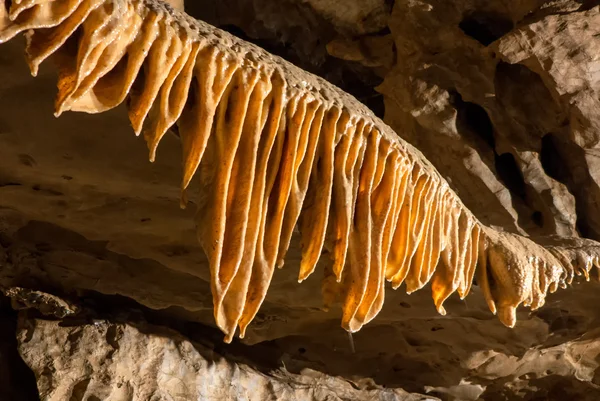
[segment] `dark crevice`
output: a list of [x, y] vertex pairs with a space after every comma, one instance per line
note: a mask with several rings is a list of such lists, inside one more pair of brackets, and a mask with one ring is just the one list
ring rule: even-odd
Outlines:
[[[226, 31], [240, 39], [247, 41], [252, 41], [250, 37], [239, 27], [235, 25], [230, 24], [227, 24], [219, 26], [219, 29]], [[254, 42], [258, 42], [260, 41], [256, 41]], [[258, 43], [254, 43], [257, 44], [258, 46]]]
[[576, 228], [582, 238], [593, 238], [592, 230], [590, 228], [583, 214], [577, 213]]
[[[513, 205], [518, 212], [520, 221], [526, 218], [542, 229], [544, 224], [542, 213], [534, 210], [533, 205], [529, 205], [527, 197], [527, 184], [513, 154], [507, 153], [499, 155], [496, 150], [496, 143], [494, 126], [486, 110], [478, 104], [464, 101], [459, 92], [455, 91], [449, 91], [450, 97], [450, 102], [455, 108], [457, 112], [456, 121], [457, 132], [463, 137], [471, 141], [482, 157], [487, 154], [486, 162], [490, 169], [495, 169], [496, 175], [513, 196]], [[520, 202], [514, 202], [520, 198]], [[493, 154], [493, 163], [491, 158]]]
[[173, 124], [169, 129], [175, 136], [180, 137], [180, 135], [179, 126], [177, 124]]
[[569, 179], [565, 171], [565, 167], [566, 165], [558, 149], [559, 144], [556, 137], [551, 133], [544, 136], [541, 142], [540, 161], [545, 173], [550, 177], [564, 184], [568, 182]]
[[334, 58], [328, 58], [318, 70], [312, 72], [316, 74], [337, 86], [345, 92], [350, 94], [366, 106], [378, 117], [383, 119], [385, 110], [383, 95], [373, 89], [382, 84], [383, 79], [377, 75], [372, 69], [364, 66], [359, 63], [341, 60]]
[[[566, 117], [563, 110], [554, 98], [541, 76], [524, 65], [499, 62], [496, 67], [494, 82], [496, 97], [498, 103], [507, 119], [511, 121], [511, 130], [515, 130], [512, 138], [518, 138], [518, 143], [512, 140], [514, 149], [540, 149], [540, 162], [546, 174], [560, 182], [564, 183], [568, 181], [567, 172], [562, 163], [555, 138], [548, 132], [557, 132], [564, 127]], [[511, 192], [520, 197], [529, 208], [529, 212], [519, 211], [519, 216], [541, 228], [547, 227], [547, 231], [553, 231], [553, 222], [552, 213], [547, 208], [546, 203], [536, 189], [524, 182], [520, 167], [516, 163], [513, 156], [507, 154], [497, 157], [496, 163], [498, 173]], [[537, 230], [532, 224], [530, 229]]]
[[460, 29], [467, 35], [478, 41], [486, 47], [512, 30], [514, 26], [512, 21], [508, 18], [498, 13], [477, 11], [473, 13], [466, 15], [459, 24]]
[[[384, 103], [383, 96], [374, 89], [384, 81], [373, 69], [356, 62], [341, 60], [328, 54], [325, 45], [335, 38], [338, 33], [332, 23], [321, 16], [309, 5], [288, 0], [269, 3], [268, 9], [235, 0], [220, 0], [211, 6], [203, 6], [201, 1], [186, 7], [186, 11], [196, 18], [203, 20], [245, 41], [252, 43], [308, 72], [320, 76], [355, 97], [373, 111], [376, 116], [384, 118]], [[388, 27], [373, 35], [385, 35], [391, 33]], [[389, 4], [390, 11], [393, 4]]]
[[0, 182], [0, 188], [4, 187], [15, 186], [21, 186], [22, 184], [14, 182]]
[[230, 86], [230, 91], [227, 99], [219, 104], [219, 108], [224, 106], [225, 108], [223, 119], [226, 126], [230, 126], [231, 121], [233, 121], [234, 117], [234, 113], [236, 113], [240, 110], [237, 106], [239, 102], [238, 93], [242, 93], [243, 89], [237, 84], [233, 84], [235, 85]]
[[569, 144], [560, 139], [558, 136], [552, 133], [548, 133], [541, 139], [540, 161], [545, 173], [550, 177], [563, 184], [567, 187], [568, 191], [575, 196], [576, 226], [578, 233], [585, 238], [598, 239], [594, 231], [590, 226], [586, 211], [585, 199], [588, 195], [582, 182], [582, 175], [586, 173], [584, 169], [573, 165], [574, 160], [578, 160], [576, 156], [573, 160], [566, 159], [564, 155], [578, 154], [573, 152], [573, 149], [569, 150]]
[[465, 133], [471, 136], [477, 136], [483, 140], [492, 150], [495, 149], [494, 127], [489, 116], [483, 107], [475, 103], [469, 102], [465, 102], [457, 91], [450, 92], [452, 105], [457, 109], [456, 128], [459, 133]]
[[510, 153], [505, 153], [501, 155], [495, 155], [495, 167], [499, 177], [512, 194], [519, 196], [522, 200], [526, 201], [526, 185], [522, 173], [517, 164], [514, 156]]
[[390, 30], [389, 26], [386, 26], [379, 31], [375, 33], [371, 34], [371, 36], [386, 36], [390, 34], [391, 34], [391, 30]]
[[284, 58], [290, 54], [293, 50], [290, 43], [284, 41], [280, 42], [276, 42], [269, 40], [258, 38], [254, 38], [250, 36], [241, 28], [235, 25], [231, 24], [227, 24], [225, 25], [221, 25], [217, 28], [224, 30], [240, 39], [254, 44], [262, 48], [272, 54], [277, 55]]
[[83, 401], [87, 391], [87, 389], [91, 380], [90, 378], [81, 381], [74, 386], [72, 392], [71, 396], [69, 401]]
[[199, 84], [198, 79], [196, 75], [195, 74], [192, 78], [189, 91], [188, 92], [188, 98], [187, 98], [185, 107], [189, 109], [192, 109], [198, 100], [198, 94], [200, 85]]
[[116, 326], [112, 326], [107, 329], [106, 338], [107, 343], [114, 349], [118, 349], [120, 347], [118, 341], [120, 337], [120, 334]]
[[83, 35], [84, 31], [82, 26], [79, 26], [67, 39], [64, 44], [60, 47], [58, 52], [54, 54], [58, 56], [66, 56], [69, 58], [73, 57], [76, 58], [79, 50], [79, 46], [80, 40]]
[[[497, 284], [495, 277], [495, 273], [494, 269], [490, 269], [488, 272], [490, 273], [485, 273], [483, 274], [487, 274], [488, 288], [489, 286], [490, 291], [493, 295], [496, 288]], [[489, 256], [488, 254], [487, 266], [490, 266], [490, 263]]]
[[[335, 85], [340, 87], [343, 91], [357, 98], [357, 100], [369, 108], [377, 118], [384, 119], [385, 111], [385, 104], [383, 94], [374, 89], [383, 83], [384, 79], [376, 74], [372, 68], [366, 67], [358, 63], [345, 61], [336, 59], [331, 59], [331, 71], [338, 71], [336, 75], [325, 75], [325, 78]], [[327, 72], [327, 63], [325, 69]]]
[[36, 401], [40, 399], [34, 374], [27, 366], [21, 358], [18, 352], [18, 345], [16, 337], [17, 323], [17, 313], [11, 309], [9, 300], [0, 294], [0, 400]]
[[577, 11], [579, 12], [588, 11], [592, 9], [593, 8], [598, 6], [598, 0], [575, 0], [579, 3], [581, 3], [581, 5]]
[[543, 214], [539, 211], [535, 211], [532, 215], [531, 218], [532, 220], [538, 227], [543, 228], [544, 224]]

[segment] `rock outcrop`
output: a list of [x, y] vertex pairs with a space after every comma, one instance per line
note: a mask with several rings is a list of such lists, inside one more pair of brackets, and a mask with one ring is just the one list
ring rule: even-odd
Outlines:
[[38, 379], [40, 399], [55, 401], [74, 399], [127, 401], [132, 400], [257, 400], [352, 400], [435, 401], [439, 399], [417, 394], [410, 394], [401, 389], [386, 389], [365, 380], [356, 383], [308, 369], [296, 374], [286, 371], [285, 364], [263, 371], [243, 361], [243, 357], [228, 354], [222, 355], [209, 343], [195, 343], [175, 332], [146, 323], [121, 323], [98, 319], [88, 323], [73, 324], [67, 320], [63, 321], [35, 319], [20, 315], [18, 328], [19, 352]]

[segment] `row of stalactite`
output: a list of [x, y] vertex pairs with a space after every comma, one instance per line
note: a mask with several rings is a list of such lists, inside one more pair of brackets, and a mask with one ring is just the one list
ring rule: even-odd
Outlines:
[[574, 270], [589, 271], [598, 260], [594, 246], [572, 254], [557, 247], [546, 250], [526, 238], [498, 233], [481, 225], [421, 154], [398, 137], [354, 99], [329, 84], [223, 32], [172, 10], [156, 0], [19, 0], [0, 0], [0, 44], [25, 31], [27, 41], [26, 56], [34, 76], [42, 62], [52, 55], [59, 71], [56, 114], [71, 110], [98, 114], [127, 101], [130, 120], [136, 134], [144, 134], [150, 149], [150, 160], [154, 160], [159, 142], [171, 126], [177, 124], [183, 148], [183, 194], [194, 176], [198, 176], [202, 188], [197, 216], [198, 238], [210, 261], [215, 320], [230, 341], [239, 326], [241, 337], [265, 298], [276, 266], [282, 266], [296, 226], [300, 229], [302, 252], [299, 282], [311, 275], [325, 250], [332, 262], [324, 262], [326, 272], [323, 287], [326, 304], [340, 299], [343, 306], [342, 327], [353, 333], [377, 316], [384, 302], [386, 280], [396, 289], [404, 283], [409, 294], [430, 283], [438, 312], [445, 313], [442, 303], [455, 291], [463, 298], [469, 293], [475, 275], [493, 313], [498, 309], [502, 322], [514, 326], [516, 306], [523, 302], [539, 308], [547, 292], [571, 281]]

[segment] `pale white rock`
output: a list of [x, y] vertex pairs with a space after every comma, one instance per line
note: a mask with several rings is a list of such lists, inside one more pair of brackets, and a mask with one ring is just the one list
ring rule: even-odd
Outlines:
[[[284, 367], [274, 371], [263, 371], [244, 363], [231, 361], [206, 347], [188, 340], [173, 331], [143, 324], [137, 326], [100, 321], [95, 324], [69, 325], [54, 321], [22, 318], [19, 323], [19, 350], [23, 358], [36, 375], [41, 399], [48, 401], [83, 400], [137, 401], [198, 400], [228, 400], [263, 401], [270, 400], [325, 401], [346, 400], [385, 401], [422, 401], [424, 396], [408, 393], [400, 389], [360, 388], [344, 379], [309, 370], [296, 374], [288, 373]], [[432, 401], [439, 399], [428, 397]]]

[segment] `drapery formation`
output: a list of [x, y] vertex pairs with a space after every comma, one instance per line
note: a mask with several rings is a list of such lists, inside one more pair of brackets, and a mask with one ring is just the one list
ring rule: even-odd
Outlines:
[[263, 302], [276, 266], [282, 267], [295, 227], [300, 230], [302, 249], [299, 282], [312, 274], [322, 254], [328, 253], [322, 290], [327, 305], [339, 299], [343, 306], [342, 327], [353, 333], [374, 318], [383, 306], [386, 280], [397, 289], [403, 282], [409, 294], [431, 283], [434, 303], [442, 315], [444, 301], [455, 291], [464, 299], [475, 277], [491, 309], [508, 326], [515, 325], [515, 308], [522, 303], [535, 309], [543, 305], [547, 292], [570, 284], [575, 274], [588, 276], [593, 266], [599, 267], [600, 248], [594, 241], [574, 239], [544, 247], [527, 238], [490, 229], [476, 219], [422, 154], [402, 139], [358, 101], [331, 84], [218, 29], [172, 9], [169, 5], [155, 0], [0, 0], [0, 44], [25, 31], [27, 60], [34, 77], [41, 63], [51, 55], [59, 70], [56, 116], [67, 110], [99, 114], [126, 101], [132, 128], [146, 138], [153, 161], [160, 141], [168, 129], [176, 123], [183, 148], [182, 203], [191, 180], [197, 174], [202, 187], [197, 215], [198, 238], [209, 259], [215, 321], [230, 342], [239, 325], [241, 338]]

